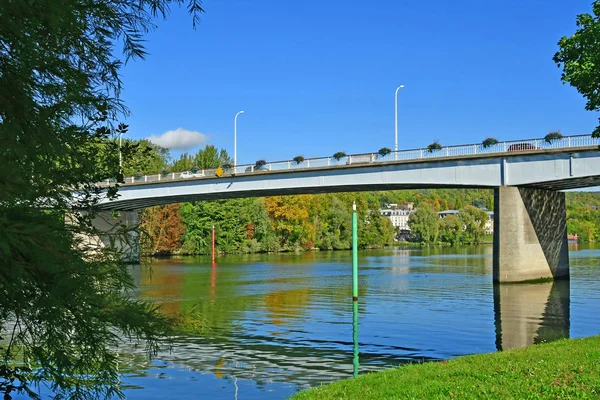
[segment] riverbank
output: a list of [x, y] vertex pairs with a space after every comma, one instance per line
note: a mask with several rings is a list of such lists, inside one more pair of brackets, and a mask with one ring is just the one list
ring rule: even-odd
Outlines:
[[468, 356], [446, 361], [411, 365], [340, 381], [324, 386], [302, 392], [292, 397], [292, 400], [333, 399], [366, 399], [437, 398], [480, 398], [493, 399], [516, 398], [544, 398], [595, 399], [600, 397], [600, 336], [574, 340], [562, 340], [508, 351]]

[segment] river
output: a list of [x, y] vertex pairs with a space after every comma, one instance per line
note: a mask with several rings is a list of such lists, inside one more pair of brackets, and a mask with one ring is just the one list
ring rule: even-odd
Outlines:
[[[137, 267], [134, 272], [141, 297], [163, 303], [165, 312], [178, 312], [193, 308], [203, 315], [209, 328], [201, 337], [175, 337], [171, 351], [162, 352], [151, 362], [146, 361], [141, 350], [131, 349], [122, 354], [125, 392], [129, 399], [283, 399], [300, 390], [353, 376], [353, 308], [351, 298], [351, 252], [312, 252], [296, 254], [242, 255], [220, 257], [214, 267], [208, 257], [155, 259], [150, 270]], [[359, 289], [358, 344], [361, 374], [411, 362], [446, 359], [469, 354], [490, 352], [568, 337], [575, 338], [600, 334], [600, 249], [581, 245], [570, 248], [571, 282], [493, 286], [492, 280], [492, 245], [475, 247], [434, 247], [364, 251], [359, 252]]]

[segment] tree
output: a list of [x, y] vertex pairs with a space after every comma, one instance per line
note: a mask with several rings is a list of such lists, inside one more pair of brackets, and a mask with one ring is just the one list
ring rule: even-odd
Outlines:
[[433, 243], [437, 240], [438, 232], [438, 222], [439, 216], [430, 205], [422, 204], [414, 213], [410, 214], [408, 222], [411, 229], [411, 232], [419, 241], [427, 243]]
[[123, 158], [123, 172], [124, 176], [133, 176], [136, 172], [141, 172], [145, 174], [156, 174], [160, 173], [167, 168], [170, 158], [168, 149], [159, 146], [144, 139], [135, 141], [127, 140], [123, 140], [123, 146], [126, 150], [127, 154]]
[[488, 216], [486, 212], [473, 206], [467, 206], [459, 211], [458, 218], [464, 227], [463, 240], [464, 243], [469, 243], [476, 244], [481, 243], [484, 237], [485, 233], [484, 227], [487, 220], [488, 220]]
[[[600, 111], [600, 76], [600, 0], [592, 2], [593, 16], [588, 13], [578, 15], [576, 19], [577, 31], [570, 37], [562, 37], [558, 43], [560, 48], [553, 57], [556, 64], [562, 68], [561, 80], [576, 88], [587, 100], [585, 108], [590, 111]], [[600, 124], [592, 133], [592, 137], [600, 137]]]
[[215, 146], [211, 145], [206, 145], [205, 148], [198, 151], [194, 158], [194, 162], [197, 167], [207, 169], [215, 169], [225, 164], [232, 164], [232, 160], [225, 149], [218, 150]]
[[141, 241], [141, 250], [143, 254], [153, 255], [160, 254], [172, 254], [178, 251], [181, 246], [184, 228], [180, 211], [181, 204], [169, 204], [171, 205], [152, 207], [143, 210], [140, 216], [140, 223], [139, 230], [145, 234], [143, 238], [147, 239]]
[[[57, 397], [92, 398], [120, 395], [116, 351], [124, 338], [142, 340], [152, 354], [166, 329], [167, 319], [157, 312], [156, 307], [132, 296], [134, 282], [117, 248], [98, 248], [82, 238], [100, 234], [91, 222], [96, 215], [100, 196], [114, 197], [119, 187], [114, 186], [101, 193], [96, 183], [114, 177], [120, 178], [117, 152], [98, 153], [98, 145], [114, 139], [128, 128], [116, 121], [128, 112], [120, 99], [121, 84], [119, 73], [123, 63], [113, 49], [122, 47], [126, 59], [144, 57], [143, 34], [153, 28], [153, 18], [167, 16], [169, 4], [181, 4], [184, 0], [133, 0], [111, 1], [74, 0], [66, 1], [15, 0], [2, 2], [0, 13], [0, 156], [5, 173], [0, 181], [0, 335], [2, 342], [0, 368], [0, 389], [8, 400], [15, 391], [35, 397], [26, 387], [33, 382], [47, 381]], [[201, 9], [198, 0], [188, 0], [188, 7], [196, 22]], [[128, 234], [120, 229], [114, 235]], [[18, 360], [28, 360], [24, 366]]]
[[462, 239], [463, 225], [459, 218], [453, 215], [448, 215], [443, 218], [440, 218], [438, 222], [439, 230], [439, 238], [443, 243], [447, 243], [453, 245], [460, 244]]

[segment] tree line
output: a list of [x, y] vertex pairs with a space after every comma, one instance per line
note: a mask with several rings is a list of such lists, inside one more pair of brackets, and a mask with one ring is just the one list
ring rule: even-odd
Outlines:
[[[359, 215], [359, 247], [364, 248], [376, 248], [391, 245], [397, 233], [387, 218], [380, 215], [379, 210], [387, 204], [413, 202], [417, 210], [409, 218], [412, 241], [431, 244], [442, 243], [453, 245], [482, 243], [486, 237], [484, 227], [488, 217], [484, 209], [494, 210], [493, 191], [480, 189], [422, 189], [416, 190], [340, 193], [317, 195], [296, 195], [193, 202], [147, 208], [141, 212], [142, 250], [145, 255], [184, 255], [207, 254], [211, 252], [211, 230], [215, 226], [217, 251], [224, 253], [246, 253], [310, 250], [332, 250], [351, 249], [351, 206], [356, 201]], [[232, 162], [226, 150], [207, 145], [194, 154], [183, 153], [178, 159], [172, 159], [168, 150], [144, 140], [125, 142], [129, 154], [122, 167], [126, 176], [141, 171], [148, 174], [158, 173], [165, 170], [179, 172], [194, 168], [213, 169]], [[581, 241], [595, 241], [600, 235], [600, 196], [594, 193], [570, 192], [567, 196], [568, 233], [578, 234]], [[458, 210], [457, 214], [439, 218], [438, 212], [450, 209]]]

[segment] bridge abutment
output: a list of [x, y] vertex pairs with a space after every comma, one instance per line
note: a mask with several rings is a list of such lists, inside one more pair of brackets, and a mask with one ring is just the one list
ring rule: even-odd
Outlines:
[[[80, 244], [91, 257], [99, 255], [102, 249], [109, 247], [122, 259], [129, 263], [138, 263], [140, 260], [140, 251], [138, 231], [139, 217], [138, 211], [119, 211], [116, 218], [110, 211], [100, 211], [91, 221], [94, 230], [94, 234], [89, 234], [84, 237], [80, 237]], [[68, 214], [66, 218], [67, 223], [74, 217]]]
[[533, 280], [542, 278], [569, 279], [569, 265], [567, 239], [565, 193], [541, 189], [508, 187], [495, 188], [494, 241], [493, 277], [495, 282], [515, 282]]

